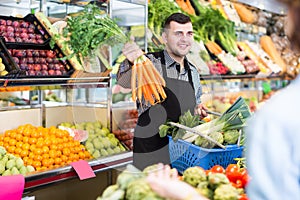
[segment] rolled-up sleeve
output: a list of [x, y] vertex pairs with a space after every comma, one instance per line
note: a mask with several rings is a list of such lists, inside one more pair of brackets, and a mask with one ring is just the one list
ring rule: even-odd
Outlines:
[[117, 75], [117, 83], [121, 86], [125, 88], [131, 88], [131, 69], [132, 65], [127, 59], [121, 63], [119, 67], [119, 69]]

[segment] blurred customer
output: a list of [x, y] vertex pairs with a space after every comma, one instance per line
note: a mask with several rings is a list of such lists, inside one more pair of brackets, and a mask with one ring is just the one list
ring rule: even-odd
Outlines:
[[[300, 123], [299, 116], [300, 112], [300, 108], [299, 104], [300, 100], [300, 79], [299, 76], [294, 80], [285, 88], [271, 98], [253, 117], [249, 122], [247, 130], [247, 141], [246, 145], [247, 151], [246, 155], [249, 174], [251, 178], [247, 188], [247, 192], [250, 199], [257, 200], [281, 200], [285, 199], [293, 200], [300, 199], [300, 131], [299, 127]], [[295, 50], [300, 50], [300, 0], [282, 0], [288, 7], [286, 33], [290, 40]]]

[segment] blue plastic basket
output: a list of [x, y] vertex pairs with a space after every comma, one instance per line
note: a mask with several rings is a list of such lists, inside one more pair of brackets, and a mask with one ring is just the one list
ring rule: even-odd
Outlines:
[[231, 145], [226, 145], [226, 149], [216, 148], [209, 149], [200, 147], [190, 143], [183, 141], [184, 140], [173, 141], [169, 135], [169, 150], [171, 163], [172, 167], [177, 169], [181, 174], [187, 168], [195, 166], [199, 166], [205, 169], [209, 169], [215, 165], [220, 165], [226, 168], [229, 164], [236, 163], [234, 159], [242, 156], [243, 146]]

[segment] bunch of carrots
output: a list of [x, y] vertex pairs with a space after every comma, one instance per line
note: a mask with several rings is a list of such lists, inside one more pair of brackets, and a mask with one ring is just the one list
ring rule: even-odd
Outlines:
[[149, 104], [154, 105], [161, 102], [167, 97], [165, 92], [163, 88], [166, 84], [165, 81], [149, 59], [144, 55], [143, 55], [137, 59], [132, 67], [131, 83], [132, 93], [132, 98], [135, 102], [136, 99], [141, 102], [142, 102], [143, 97], [146, 103], [151, 103]]

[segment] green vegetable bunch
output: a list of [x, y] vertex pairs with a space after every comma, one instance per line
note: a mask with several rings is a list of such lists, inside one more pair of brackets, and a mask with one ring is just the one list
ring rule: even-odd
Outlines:
[[70, 58], [76, 56], [79, 62], [82, 64], [82, 59], [88, 56], [93, 55], [98, 52], [99, 47], [106, 45], [110, 45], [112, 46], [121, 43], [125, 43], [129, 40], [129, 36], [127, 36], [117, 24], [116, 21], [107, 16], [102, 14], [101, 10], [99, 8], [96, 4], [89, 4], [83, 8], [85, 9], [77, 15], [72, 17], [69, 17], [67, 21], [67, 26], [63, 30], [63, 34], [54, 36], [51, 42], [52, 47], [54, 45], [56, 40], [63, 40], [63, 48], [70, 48], [72, 53], [67, 57]]
[[181, 12], [181, 10], [175, 2], [174, 0], [163, 0], [165, 1], [159, 0], [151, 0], [149, 4], [148, 5], [148, 26], [155, 34], [160, 35], [161, 35], [161, 30], [165, 21], [168, 16], [172, 14], [177, 12]]
[[197, 16], [191, 16], [191, 17], [195, 32], [195, 40], [199, 41], [201, 40], [205, 43], [210, 40], [211, 41], [219, 41], [222, 45], [225, 50], [235, 55], [240, 51], [235, 43], [236, 39], [236, 34], [234, 24], [232, 21], [225, 19], [221, 12], [216, 9], [214, 9], [210, 6], [202, 6], [200, 14]]
[[[159, 131], [160, 137], [164, 137], [167, 135], [172, 135], [172, 139], [175, 140], [182, 139], [186, 132], [185, 130], [172, 126], [168, 123], [170, 121], [168, 121], [164, 124], [163, 124], [159, 127]], [[203, 123], [197, 115], [191, 115], [193, 114], [189, 110], [179, 117], [179, 123], [188, 127], [192, 128], [199, 125], [199, 124]]]

